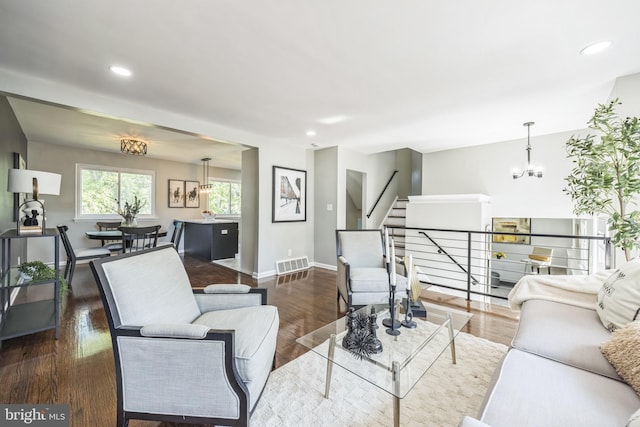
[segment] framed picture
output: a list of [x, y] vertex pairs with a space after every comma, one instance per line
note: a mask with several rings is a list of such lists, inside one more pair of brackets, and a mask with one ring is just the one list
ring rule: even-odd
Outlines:
[[493, 234], [493, 242], [500, 243], [509, 243], [530, 245], [531, 222], [531, 218], [492, 218], [492, 229], [494, 233], [505, 232], [527, 234], [525, 235], [511, 235]]
[[181, 208], [185, 206], [185, 180], [180, 180], [168, 179], [168, 208]]
[[[18, 221], [20, 214], [18, 211], [19, 206], [26, 201], [26, 193], [13, 193], [13, 221], [16, 222]], [[22, 157], [20, 153], [14, 152], [13, 155], [13, 169], [26, 169], [26, 162]]]
[[277, 166], [273, 166], [272, 209], [272, 222], [287, 222], [306, 221], [306, 171], [281, 167]]
[[199, 187], [199, 181], [190, 181], [186, 180], [185, 183], [185, 207], [190, 208], [200, 208]]

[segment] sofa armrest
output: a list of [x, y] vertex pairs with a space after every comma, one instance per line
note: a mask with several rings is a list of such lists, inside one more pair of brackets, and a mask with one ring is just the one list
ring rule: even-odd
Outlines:
[[[199, 308], [201, 312], [205, 312], [245, 307], [261, 305], [266, 305], [267, 301], [267, 290], [263, 288], [250, 288], [245, 293], [243, 285], [235, 285], [241, 287], [236, 289], [238, 291], [242, 290], [243, 293], [235, 292], [222, 292], [210, 293], [212, 289], [210, 284], [206, 293], [205, 289], [194, 289], [194, 295]], [[218, 288], [219, 292], [224, 288]]]
[[239, 293], [244, 294], [249, 292], [251, 288], [250, 286], [241, 284], [213, 284], [206, 286], [203, 290], [205, 294], [210, 294]]
[[197, 339], [204, 339], [211, 328], [204, 325], [188, 324], [151, 324], [143, 326], [140, 330], [140, 335], [144, 337], [180, 338]]
[[489, 425], [483, 422], [471, 417], [467, 416], [465, 416], [459, 424], [458, 427], [490, 427]]

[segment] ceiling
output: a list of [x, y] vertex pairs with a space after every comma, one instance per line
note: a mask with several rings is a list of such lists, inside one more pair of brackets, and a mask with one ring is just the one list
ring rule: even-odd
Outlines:
[[168, 129], [143, 123], [100, 115], [35, 101], [9, 97], [9, 102], [28, 140], [38, 142], [44, 142], [73, 147], [79, 147], [108, 152], [120, 152], [120, 141], [123, 137], [144, 140], [148, 146], [148, 157], [177, 161], [187, 163], [198, 163], [202, 157], [211, 157], [210, 166], [234, 169], [241, 169], [241, 152], [247, 148], [241, 145], [222, 142], [209, 137], [194, 135], [186, 132]]
[[[367, 153], [409, 147], [422, 153], [527, 137], [523, 122], [535, 121], [532, 136], [584, 128], [597, 103], [606, 102], [616, 78], [640, 72], [640, 3], [636, 0], [551, 0], [516, 2], [509, 0], [404, 1], [372, 0], [276, 1], [190, 0], [182, 3], [170, 0], [58, 0], [54, 2], [0, 0], [0, 69], [206, 121], [248, 135], [246, 140], [230, 139], [238, 144], [257, 145], [260, 140], [309, 148], [339, 145]], [[11, 100], [27, 138], [113, 150], [113, 141], [128, 132], [149, 140], [150, 157], [155, 149], [170, 157], [189, 151], [190, 162], [224, 147], [214, 140], [230, 141], [227, 135], [208, 135], [208, 140], [186, 133], [174, 134], [160, 127], [94, 116], [75, 110], [55, 111], [56, 107]], [[584, 56], [578, 52], [589, 43], [611, 39], [613, 46], [598, 55]], [[112, 63], [130, 68], [134, 75], [125, 79], [107, 71]], [[242, 145], [225, 148], [238, 158]]]

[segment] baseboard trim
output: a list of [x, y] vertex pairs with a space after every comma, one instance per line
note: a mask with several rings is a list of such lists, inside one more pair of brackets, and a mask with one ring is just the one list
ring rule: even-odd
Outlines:
[[309, 264], [312, 265], [310, 266], [321, 268], [332, 271], [337, 271], [337, 266], [333, 265], [329, 265], [321, 263], [315, 262]]

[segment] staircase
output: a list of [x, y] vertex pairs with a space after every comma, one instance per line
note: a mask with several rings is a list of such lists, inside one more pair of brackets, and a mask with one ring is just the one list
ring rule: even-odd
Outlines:
[[405, 253], [405, 238], [406, 216], [406, 206], [410, 200], [406, 199], [396, 199], [396, 200], [388, 215], [383, 223], [383, 225], [387, 227], [389, 231], [389, 236], [393, 238], [396, 252], [396, 256], [404, 257]]

